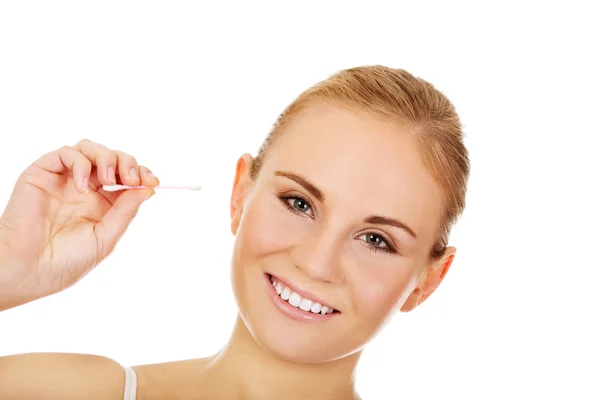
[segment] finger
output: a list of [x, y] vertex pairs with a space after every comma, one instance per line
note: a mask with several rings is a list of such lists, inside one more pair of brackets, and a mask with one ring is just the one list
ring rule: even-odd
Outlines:
[[101, 250], [99, 256], [101, 260], [113, 251], [117, 243], [123, 235], [131, 222], [136, 215], [142, 202], [146, 200], [154, 194], [154, 190], [150, 189], [142, 190], [129, 190], [122, 194], [116, 199], [114, 204], [107, 212], [98, 224], [94, 228], [98, 242], [98, 248]]
[[117, 155], [116, 151], [108, 149], [107, 147], [101, 144], [86, 139], [77, 143], [74, 148], [80, 151], [97, 169], [97, 173], [98, 179], [101, 184], [117, 184], [115, 172], [117, 167]]
[[120, 151], [116, 151], [117, 156], [117, 160], [118, 172], [121, 182], [127, 185], [136, 186], [141, 184], [138, 163], [134, 157], [126, 153]]
[[160, 184], [159, 180], [148, 168], [144, 166], [140, 166], [139, 169], [140, 176], [141, 180], [141, 184], [145, 186], [156, 186]]
[[97, 193], [105, 198], [112, 206], [116, 200], [123, 191], [105, 191], [102, 185], [99, 181], [97, 175], [92, 170], [92, 174], [90, 178], [90, 187], [97, 187]]
[[[92, 171], [92, 175], [90, 178], [90, 187], [98, 187], [98, 194], [102, 195], [112, 206], [115, 203], [117, 198], [125, 192], [123, 191], [106, 191], [102, 189], [102, 185], [98, 180], [98, 179]], [[143, 166], [139, 166], [140, 176], [142, 185], [152, 187], [159, 185], [159, 180], [147, 167]]]
[[89, 179], [92, 167], [91, 162], [83, 155], [73, 147], [65, 146], [60, 149], [45, 155], [36, 161], [33, 165], [37, 167], [52, 173], [60, 174], [71, 171], [77, 190], [82, 193], [86, 193], [89, 187]]

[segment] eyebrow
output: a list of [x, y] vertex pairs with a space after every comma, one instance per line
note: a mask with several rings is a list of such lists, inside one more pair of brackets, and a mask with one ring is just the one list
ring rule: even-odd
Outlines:
[[324, 199], [324, 194], [313, 184], [305, 178], [301, 176], [291, 172], [281, 171], [277, 170], [279, 171], [275, 171], [275, 175], [285, 177], [290, 179], [294, 181], [303, 187], [309, 192], [318, 200], [323, 203]]
[[366, 223], [377, 224], [394, 226], [403, 230], [407, 232], [411, 236], [416, 239], [417, 237], [416, 233], [409, 226], [402, 222], [395, 219], [386, 217], [378, 216], [370, 216], [363, 221]]
[[[312, 183], [307, 179], [299, 175], [292, 172], [276, 170], [274, 175], [288, 178], [294, 181], [300, 185], [313, 195], [318, 200], [323, 203], [325, 197], [321, 191]], [[406, 224], [398, 220], [392, 218], [374, 215], [364, 218], [365, 223], [381, 225], [389, 225], [403, 230], [416, 239], [417, 237], [416, 233]]]

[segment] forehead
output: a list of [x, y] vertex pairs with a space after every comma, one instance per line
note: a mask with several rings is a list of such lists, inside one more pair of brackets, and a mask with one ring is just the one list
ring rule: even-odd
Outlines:
[[329, 105], [315, 105], [305, 110], [298, 117], [286, 124], [285, 130], [275, 143], [263, 166], [265, 175], [272, 175], [275, 170], [283, 170], [300, 174], [312, 182], [324, 193], [326, 205], [335, 205], [356, 214], [356, 218], [362, 218], [369, 213], [402, 219], [416, 231], [418, 236], [436, 235], [442, 204], [442, 198], [440, 189], [422, 162], [409, 130], [401, 125], [367, 113]]

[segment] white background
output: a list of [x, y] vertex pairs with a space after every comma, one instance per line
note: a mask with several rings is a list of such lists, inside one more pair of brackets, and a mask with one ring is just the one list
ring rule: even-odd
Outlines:
[[503, 399], [556, 398], [599, 399], [599, 256], [598, 133], [599, 79], [597, 14], [584, 2], [514, 2], [430, 3], [322, 2], [208, 2], [168, 2], [2, 1], [0, 5], [0, 202], [3, 208], [19, 173], [42, 154], [85, 137], [131, 153], [167, 183], [202, 184], [202, 192], [160, 192], [145, 205], [113, 255], [79, 284], [59, 294], [0, 314], [0, 355], [42, 351], [94, 353], [107, 356], [127, 365], [200, 357], [215, 353], [228, 339], [236, 311], [229, 284], [229, 260], [233, 238], [229, 230], [229, 196], [237, 157], [244, 152], [255, 153], [277, 115], [300, 91], [340, 69], [365, 64], [381, 64], [403, 68], [432, 82], [455, 103], [464, 124], [473, 167], [466, 212], [450, 241], [460, 249], [452, 269], [438, 291], [414, 313], [400, 314], [367, 349], [358, 372], [358, 388], [365, 399]]

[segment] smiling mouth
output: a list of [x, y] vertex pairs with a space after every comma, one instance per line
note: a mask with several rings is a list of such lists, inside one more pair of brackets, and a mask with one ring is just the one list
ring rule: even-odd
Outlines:
[[339, 313], [339, 311], [319, 303], [308, 298], [304, 298], [271, 275], [268, 275], [272, 285], [280, 299], [286, 302], [293, 307], [297, 308], [308, 313], [326, 315]]

